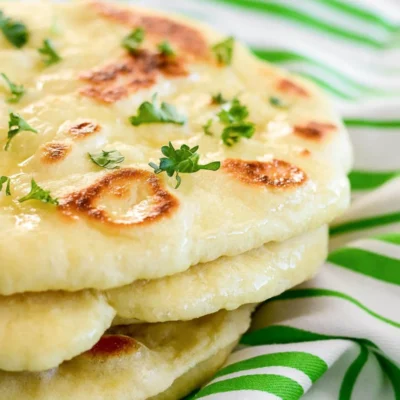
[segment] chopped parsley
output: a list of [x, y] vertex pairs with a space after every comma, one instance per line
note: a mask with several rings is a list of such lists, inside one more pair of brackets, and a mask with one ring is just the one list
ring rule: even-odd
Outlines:
[[227, 39], [212, 46], [212, 50], [218, 62], [219, 63], [223, 65], [230, 65], [232, 61], [234, 46], [234, 38], [232, 37], [228, 37]]
[[3, 77], [7, 84], [9, 88], [12, 95], [8, 98], [7, 97], [7, 102], [12, 103], [17, 103], [24, 94], [25, 90], [23, 86], [15, 84], [9, 80], [5, 73], [1, 73], [2, 78]]
[[30, 200], [39, 200], [43, 202], [44, 203], [48, 203], [52, 204], [57, 205], [59, 204], [58, 199], [53, 198], [50, 194], [50, 192], [45, 190], [38, 185], [33, 178], [31, 181], [31, 189], [29, 193], [25, 196], [17, 200], [21, 203]]
[[162, 102], [160, 107], [155, 103], [157, 94], [154, 94], [151, 103], [147, 101], [141, 104], [139, 107], [137, 115], [129, 118], [132, 125], [137, 126], [142, 124], [155, 123], [171, 123], [180, 125], [184, 124], [186, 120], [185, 116], [179, 114], [174, 106], [164, 102]]
[[22, 117], [12, 112], [9, 115], [9, 121], [8, 125], [9, 127], [7, 141], [4, 150], [8, 150], [11, 140], [19, 133], [25, 131], [29, 131], [34, 133], [38, 132], [28, 124]]
[[272, 106], [280, 108], [286, 108], [287, 106], [280, 98], [275, 96], [271, 96], [270, 98], [269, 96], [269, 101]]
[[[255, 125], [251, 122], [245, 121], [249, 114], [247, 107], [241, 104], [239, 100], [236, 98], [232, 100], [229, 109], [223, 109], [216, 115], [219, 117], [219, 121], [225, 126], [221, 134], [221, 138], [224, 144], [230, 147], [239, 141], [241, 137], [247, 138], [251, 138], [255, 131]], [[210, 119], [203, 127], [204, 133], [208, 135], [213, 134], [210, 130], [212, 120]]]
[[15, 21], [10, 18], [4, 16], [3, 12], [0, 10], [0, 28], [2, 32], [8, 41], [16, 47], [19, 48], [23, 47], [28, 41], [29, 35], [26, 25], [19, 21]]
[[5, 176], [1, 176], [0, 179], [0, 192], [2, 191], [3, 187], [3, 186], [6, 182], [6, 188], [5, 190], [6, 196], [11, 196], [10, 183], [11, 181], [9, 177]]
[[179, 173], [194, 173], [200, 170], [206, 170], [215, 171], [220, 168], [220, 162], [218, 161], [212, 162], [208, 164], [202, 165], [199, 164], [199, 158], [200, 156], [197, 152], [199, 145], [191, 148], [185, 144], [180, 147], [180, 149], [175, 149], [170, 141], [168, 146], [164, 146], [160, 149], [165, 157], [160, 159], [160, 164], [148, 163], [153, 168], [155, 173], [158, 174], [165, 171], [170, 178], [175, 174], [176, 182], [176, 189], [181, 185], [181, 178]]
[[247, 107], [241, 104], [239, 100], [236, 98], [232, 100], [230, 108], [227, 110], [222, 110], [217, 114], [221, 122], [225, 124], [229, 124], [234, 123], [241, 122], [249, 115]]
[[210, 129], [213, 122], [213, 120], [211, 117], [204, 126], [203, 124], [203, 127], [202, 127], [205, 134], [209, 136], [213, 136], [214, 135], [212, 131]]
[[226, 103], [229, 101], [223, 97], [222, 93], [218, 93], [212, 96], [211, 104], [217, 105], [221, 105]]
[[56, 63], [60, 62], [62, 59], [56, 51], [50, 39], [45, 39], [44, 38], [42, 47], [38, 49], [38, 51], [43, 57], [43, 61], [46, 66], [49, 66]]
[[109, 169], [117, 169], [121, 167], [117, 164], [120, 164], [123, 162], [125, 158], [124, 157], [120, 152], [116, 150], [106, 151], [103, 150], [99, 153], [88, 153], [89, 156], [92, 161], [97, 165], [104, 168]]
[[158, 49], [160, 52], [162, 54], [166, 56], [171, 57], [175, 56], [176, 54], [174, 50], [171, 46], [169, 42], [165, 40], [157, 45]]
[[226, 127], [223, 131], [221, 137], [224, 144], [230, 147], [239, 141], [241, 137], [250, 138], [253, 136], [255, 129], [254, 124], [250, 122], [242, 122], [238, 123], [232, 124]]
[[144, 40], [145, 36], [145, 32], [143, 28], [139, 27], [138, 27], [125, 37], [123, 38], [122, 42], [122, 46], [128, 51], [133, 53], [137, 52], [137, 51]]

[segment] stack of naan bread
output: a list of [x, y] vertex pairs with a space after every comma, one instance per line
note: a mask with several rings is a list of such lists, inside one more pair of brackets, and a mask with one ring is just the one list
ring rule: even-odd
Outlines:
[[[312, 277], [323, 262], [327, 251], [327, 224], [349, 205], [349, 189], [346, 175], [351, 165], [351, 151], [347, 134], [326, 99], [314, 85], [259, 61], [237, 42], [232, 45], [231, 61], [216, 53], [215, 43], [224, 43], [225, 37], [191, 21], [113, 2], [21, 3], [8, 1], [0, 4], [5, 16], [24, 22], [29, 30], [29, 41], [19, 50], [1, 36], [0, 72], [26, 89], [19, 102], [7, 103], [7, 85], [2, 90], [0, 129], [2, 147], [6, 144], [10, 111], [19, 115], [38, 132], [22, 131], [13, 137], [7, 151], [1, 149], [0, 174], [10, 178], [10, 196], [3, 189], [0, 195], [0, 400], [52, 399], [105, 400], [179, 399], [204, 383], [221, 366], [248, 326], [255, 305]], [[176, 189], [176, 179], [147, 165], [160, 163], [161, 147], [171, 142], [176, 149], [185, 144], [197, 148], [201, 165], [220, 160], [220, 169], [180, 174], [182, 182]], [[217, 115], [231, 106], [234, 98], [246, 107], [255, 131], [252, 137], [240, 137], [227, 145], [221, 139], [222, 126]], [[151, 122], [134, 125], [130, 120], [144, 103], [156, 95], [155, 103], [165, 102], [186, 118], [184, 123]], [[117, 150], [125, 159], [113, 169], [101, 168], [87, 154]], [[138, 50], [130, 53], [120, 44], [124, 37], [140, 26], [146, 35]], [[62, 60], [46, 67], [37, 50], [48, 37]], [[30, 192], [32, 179], [49, 195], [18, 202]], [[161, 54], [160, 42], [174, 48], [174, 55]]]

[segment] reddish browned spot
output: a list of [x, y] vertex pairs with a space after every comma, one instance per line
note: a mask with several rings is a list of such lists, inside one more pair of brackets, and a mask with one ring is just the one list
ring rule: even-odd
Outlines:
[[336, 130], [337, 128], [335, 125], [328, 123], [311, 122], [303, 126], [297, 125], [294, 128], [294, 133], [297, 135], [307, 139], [320, 140], [330, 131]]
[[93, 356], [115, 356], [128, 353], [132, 353], [136, 351], [139, 346], [137, 342], [132, 338], [128, 336], [120, 335], [111, 335], [103, 335], [100, 340], [86, 353]]
[[185, 76], [188, 74], [182, 58], [177, 57], [171, 58], [156, 52], [152, 52], [147, 50], [142, 50], [134, 54], [131, 54], [122, 60], [88, 71], [84, 72], [80, 75], [80, 79], [89, 83], [88, 86], [81, 89], [80, 93], [86, 96], [108, 103], [112, 103], [117, 101], [140, 89], [149, 87], [155, 84], [159, 75], [162, 74], [174, 77]]
[[251, 161], [247, 161], [239, 159], [226, 159], [223, 163], [223, 170], [233, 176], [237, 179], [245, 183], [254, 185], [267, 186], [274, 188], [289, 188], [299, 186], [307, 180], [307, 175], [298, 167], [284, 161], [275, 159], [269, 162]]
[[[99, 222], [117, 227], [131, 226], [148, 224], [170, 215], [179, 206], [179, 202], [175, 197], [162, 187], [161, 180], [154, 174], [144, 170], [126, 168], [111, 172], [90, 186], [79, 191], [69, 194], [60, 201], [60, 209], [66, 216], [72, 216], [83, 215]], [[105, 194], [117, 198], [125, 198], [129, 199], [131, 185], [140, 185], [136, 188], [146, 192], [146, 201], [131, 206], [129, 210], [129, 217], [125, 218], [112, 217], [104, 208], [96, 204]]]
[[85, 121], [78, 124], [73, 125], [69, 130], [69, 132], [74, 138], [78, 139], [86, 137], [92, 134], [97, 132], [101, 129], [100, 125], [96, 124], [93, 122], [89, 121]]
[[69, 144], [62, 142], [50, 142], [43, 145], [41, 149], [41, 161], [47, 164], [51, 164], [63, 160], [71, 150], [71, 146]]
[[310, 154], [311, 156], [311, 154], [310, 150], [306, 149], [304, 149], [300, 151], [300, 155], [306, 157], [308, 157]]
[[308, 92], [302, 87], [295, 83], [287, 79], [283, 79], [278, 82], [278, 90], [279, 90], [286, 93], [306, 97], [308, 96]]
[[184, 24], [164, 16], [150, 15], [142, 12], [138, 10], [122, 8], [109, 3], [104, 3], [100, 1], [92, 1], [91, 4], [98, 14], [104, 17], [132, 28], [141, 27], [145, 30], [147, 35], [154, 36], [159, 39], [165, 39], [171, 42], [182, 50], [191, 55], [197, 57], [206, 57], [209, 53], [209, 49], [206, 41], [200, 31]]

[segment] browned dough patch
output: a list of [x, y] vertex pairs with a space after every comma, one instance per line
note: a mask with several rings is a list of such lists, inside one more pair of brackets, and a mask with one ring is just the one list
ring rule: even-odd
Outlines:
[[81, 139], [100, 131], [101, 130], [101, 126], [93, 122], [89, 121], [85, 121], [71, 126], [68, 132], [75, 139]]
[[[164, 188], [158, 177], [154, 174], [148, 171], [130, 168], [126, 168], [111, 172], [90, 186], [79, 191], [71, 193], [60, 200], [59, 208], [63, 214], [73, 217], [81, 215], [106, 225], [117, 227], [128, 227], [148, 224], [169, 216], [178, 208], [179, 204], [178, 200]], [[129, 217], [117, 217], [111, 214], [103, 207], [97, 204], [105, 195], [122, 200], [130, 201], [130, 191], [134, 184], [136, 190], [144, 193], [143, 199], [129, 207]]]
[[58, 142], [54, 141], [50, 142], [44, 144], [41, 148], [41, 156], [40, 158], [43, 163], [48, 164], [52, 164], [60, 161], [64, 159], [68, 154], [71, 150], [71, 145], [64, 142]]
[[335, 125], [328, 123], [321, 123], [312, 121], [305, 125], [295, 125], [294, 129], [294, 133], [299, 136], [306, 139], [317, 140], [321, 140], [328, 132], [333, 131], [338, 129]]
[[284, 161], [275, 159], [269, 162], [249, 161], [238, 159], [226, 159], [223, 163], [222, 167], [224, 171], [228, 173], [235, 178], [246, 184], [262, 186], [267, 186], [271, 188], [290, 188], [302, 185], [307, 179], [306, 173], [296, 166]]
[[188, 73], [185, 67], [183, 59], [178, 57], [168, 57], [159, 53], [147, 50], [141, 50], [134, 54], [130, 54], [123, 59], [79, 74], [81, 79], [89, 84], [80, 90], [81, 94], [106, 103], [113, 103], [141, 89], [150, 87], [156, 83], [157, 79], [160, 74], [166, 75], [172, 77], [186, 76]]
[[133, 353], [139, 348], [139, 344], [132, 338], [124, 335], [111, 334], [113, 335], [103, 335], [97, 343], [88, 351], [85, 353], [88, 355], [100, 357], [111, 356], [117, 356], [125, 353]]
[[141, 27], [145, 30], [146, 34], [155, 36], [159, 39], [166, 39], [190, 55], [201, 58], [209, 56], [209, 47], [202, 33], [198, 30], [185, 24], [164, 16], [150, 15], [140, 11], [122, 8], [110, 3], [98, 1], [92, 1], [89, 5], [101, 16], [132, 28]]
[[278, 83], [277, 87], [279, 91], [289, 94], [292, 94], [304, 97], [308, 97], [310, 95], [309, 94], [304, 88], [299, 85], [288, 79], [281, 79]]

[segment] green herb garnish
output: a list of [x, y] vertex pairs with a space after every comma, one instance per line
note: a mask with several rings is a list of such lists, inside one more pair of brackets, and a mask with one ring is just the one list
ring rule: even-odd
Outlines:
[[175, 51], [174, 51], [169, 42], [165, 40], [157, 45], [157, 47], [161, 54], [166, 55], [164, 56], [172, 57], [176, 55]]
[[28, 131], [35, 133], [37, 133], [37, 131], [28, 124], [22, 117], [12, 112], [9, 115], [9, 120], [8, 127], [9, 125], [8, 135], [8, 139], [4, 148], [7, 151], [9, 147], [11, 141], [19, 132]]
[[21, 85], [13, 84], [6, 75], [7, 74], [1, 73], [2, 78], [3, 77], [7, 84], [11, 92], [12, 96], [8, 97], [6, 101], [10, 103], [14, 103], [18, 102], [23, 95], [24, 95], [25, 91], [24, 87]]
[[122, 40], [122, 46], [130, 52], [134, 53], [137, 52], [137, 51], [144, 40], [145, 36], [145, 32], [143, 28], [139, 27], [134, 30], [129, 34]]
[[285, 103], [279, 98], [275, 96], [270, 96], [269, 99], [270, 104], [276, 107], [281, 108], [285, 108], [287, 107]]
[[185, 124], [186, 118], [179, 114], [174, 106], [166, 103], [162, 102], [160, 107], [155, 104], [157, 94], [154, 94], [151, 103], [147, 101], [141, 104], [139, 107], [137, 115], [129, 118], [132, 125], [137, 126], [142, 124], [155, 123], [171, 123], [181, 125]]
[[92, 161], [97, 165], [104, 168], [109, 169], [117, 169], [121, 167], [117, 164], [120, 164], [123, 162], [125, 158], [124, 157], [120, 152], [116, 150], [106, 151], [103, 150], [99, 153], [88, 153], [89, 156]]
[[203, 124], [203, 127], [202, 127], [205, 134], [209, 136], [213, 136], [214, 135], [212, 131], [210, 129], [213, 122], [213, 120], [211, 117], [204, 126]]
[[255, 131], [254, 124], [249, 122], [241, 122], [237, 123], [227, 126], [223, 131], [221, 137], [224, 144], [230, 147], [239, 141], [241, 137], [250, 138], [252, 137]]
[[62, 59], [58, 54], [55, 49], [50, 39], [45, 39], [41, 48], [38, 49], [38, 51], [42, 56], [43, 54], [43, 61], [46, 66], [49, 66], [56, 63], [60, 62]]
[[6, 194], [6, 196], [11, 196], [10, 183], [11, 181], [9, 177], [5, 176], [1, 176], [0, 179], [0, 192], [2, 191], [3, 187], [4, 184], [7, 183], [5, 192]]
[[2, 32], [8, 41], [16, 47], [19, 48], [23, 47], [28, 41], [29, 35], [26, 25], [19, 21], [15, 21], [10, 18], [4, 16], [3, 12], [0, 10], [0, 28]]
[[34, 179], [32, 179], [31, 182], [31, 189], [29, 193], [25, 196], [17, 200], [21, 203], [30, 200], [39, 200], [43, 202], [44, 203], [48, 203], [52, 204], [57, 205], [59, 204], [58, 199], [53, 198], [50, 194], [50, 192], [43, 189], [36, 183]]
[[236, 98], [232, 100], [230, 108], [227, 110], [222, 110], [217, 114], [221, 122], [225, 124], [229, 124], [234, 123], [241, 122], [249, 115], [247, 107], [241, 104], [239, 100]]
[[160, 164], [148, 163], [153, 168], [155, 173], [158, 174], [165, 171], [170, 178], [175, 174], [177, 184], [175, 188], [176, 189], [181, 185], [181, 179], [178, 173], [194, 173], [200, 170], [206, 170], [215, 171], [220, 168], [220, 162], [218, 161], [203, 165], [198, 164], [200, 155], [197, 152], [199, 145], [192, 148], [184, 144], [179, 149], [175, 149], [170, 141], [168, 146], [163, 146], [161, 150], [165, 157], [160, 159]]
[[220, 105], [224, 104], [228, 102], [228, 100], [223, 97], [222, 93], [216, 93], [218, 94], [212, 95], [212, 98], [211, 103], [215, 105]]
[[216, 44], [212, 47], [212, 50], [218, 62], [223, 65], [230, 65], [232, 61], [234, 46], [234, 39], [233, 37], [229, 37], [223, 41]]

